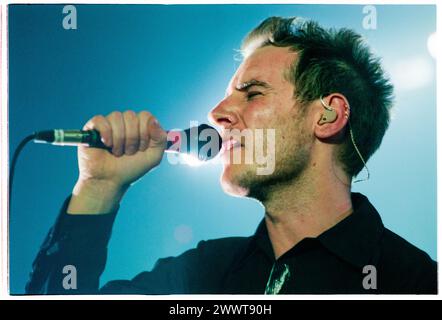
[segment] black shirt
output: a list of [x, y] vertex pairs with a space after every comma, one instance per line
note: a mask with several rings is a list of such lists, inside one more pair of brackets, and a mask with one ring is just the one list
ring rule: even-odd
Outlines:
[[[315, 238], [305, 238], [275, 261], [273, 250], [263, 219], [252, 237], [233, 237], [199, 242], [197, 248], [186, 251], [181, 256], [159, 259], [151, 271], [141, 273], [131, 280], [120, 280], [112, 281], [99, 288], [99, 278], [105, 267], [107, 252], [107, 246], [116, 212], [104, 215], [68, 215], [66, 211], [69, 199], [65, 201], [58, 219], [46, 238], [34, 263], [30, 279], [26, 287], [27, 293], [40, 294], [201, 294], [209, 293], [220, 294], [262, 294], [266, 292], [289, 294], [347, 294], [400, 293], [437, 294], [437, 265], [427, 254], [384, 227], [378, 213], [364, 195], [352, 193], [353, 213], [334, 226]], [[67, 265], [74, 266], [76, 271], [76, 289], [65, 289], [62, 282], [66, 275], [62, 269]]]

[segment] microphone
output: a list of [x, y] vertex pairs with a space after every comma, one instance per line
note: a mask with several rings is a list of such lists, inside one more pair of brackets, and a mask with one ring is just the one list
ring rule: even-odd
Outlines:
[[[198, 157], [199, 160], [206, 161], [215, 157], [221, 149], [222, 145], [222, 139], [216, 129], [206, 124], [201, 124], [197, 127], [192, 127], [185, 130], [167, 131], [167, 141], [166, 152], [176, 152], [188, 154]], [[77, 146], [82, 145], [97, 148], [105, 149], [110, 151], [110, 148], [105, 145], [101, 140], [100, 133], [96, 130], [74, 130], [55, 129], [40, 131], [34, 133], [34, 142], [39, 143], [46, 143], [61, 146]], [[204, 139], [210, 137], [210, 140]]]

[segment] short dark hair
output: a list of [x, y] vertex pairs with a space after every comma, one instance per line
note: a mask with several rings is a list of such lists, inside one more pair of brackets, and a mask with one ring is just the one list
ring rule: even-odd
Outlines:
[[[280, 47], [288, 47], [297, 52], [299, 57], [289, 71], [289, 77], [295, 88], [295, 96], [304, 106], [319, 98], [335, 92], [343, 94], [349, 102], [351, 108], [350, 121], [356, 143], [366, 162], [380, 145], [390, 120], [390, 112], [393, 102], [393, 87], [381, 67], [380, 59], [373, 55], [361, 36], [352, 30], [344, 28], [338, 29], [325, 29], [314, 22], [297, 17], [291, 18], [271, 17], [264, 21], [247, 35], [243, 42], [241, 49], [244, 57], [258, 48], [269, 45]], [[364, 166], [352, 144], [348, 129], [342, 144], [338, 151], [337, 156], [345, 171], [351, 177], [356, 176]]]

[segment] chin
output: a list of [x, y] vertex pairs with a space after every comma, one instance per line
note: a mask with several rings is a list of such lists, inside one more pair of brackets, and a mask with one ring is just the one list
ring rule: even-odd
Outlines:
[[252, 165], [236, 164], [235, 165], [229, 164], [225, 164], [223, 171], [221, 175], [220, 182], [223, 189], [227, 194], [237, 197], [251, 197], [251, 190], [261, 183], [259, 176], [256, 175], [256, 167]]
[[237, 165], [225, 165], [223, 171], [221, 175], [220, 180], [221, 185], [224, 192], [232, 196], [239, 197], [247, 197], [249, 193], [248, 188], [240, 183], [241, 179], [241, 175], [244, 175], [245, 168], [239, 168], [243, 166]]

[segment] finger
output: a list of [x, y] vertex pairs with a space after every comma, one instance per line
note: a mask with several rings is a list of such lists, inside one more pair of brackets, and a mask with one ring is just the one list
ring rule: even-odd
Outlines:
[[106, 146], [111, 147], [113, 142], [112, 135], [112, 130], [111, 125], [107, 119], [103, 116], [101, 115], [97, 115], [92, 118], [84, 125], [83, 130], [96, 130], [100, 133], [101, 139], [101, 140]]
[[135, 113], [136, 112], [131, 111], [127, 111], [123, 113], [123, 117], [125, 126], [125, 138], [124, 153], [128, 155], [133, 155], [138, 151], [140, 138], [139, 133], [139, 123], [138, 118]]
[[122, 113], [120, 112], [113, 112], [106, 117], [111, 125], [112, 131], [112, 141], [113, 139], [112, 152], [113, 154], [118, 157], [122, 156], [124, 152], [125, 134], [125, 126]]
[[140, 151], [144, 151], [148, 148], [149, 144], [150, 137], [149, 134], [149, 122], [152, 117], [150, 113], [146, 111], [143, 111], [138, 114], [139, 119], [139, 124], [140, 138], [139, 149]]
[[162, 128], [158, 121], [155, 117], [151, 117], [148, 124], [149, 128], [149, 136], [150, 138], [149, 143], [149, 147], [160, 147], [164, 149], [166, 148], [167, 136], [167, 132], [163, 129]]

